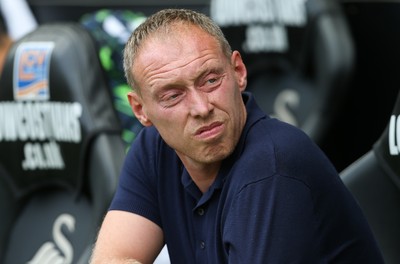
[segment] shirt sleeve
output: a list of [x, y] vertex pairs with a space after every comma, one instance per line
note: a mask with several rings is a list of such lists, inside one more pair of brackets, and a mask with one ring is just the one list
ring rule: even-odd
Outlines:
[[157, 168], [155, 153], [157, 141], [156, 139], [155, 132], [151, 129], [143, 129], [133, 143], [126, 157], [121, 173], [116, 193], [109, 209], [112, 210], [119, 210], [131, 212], [142, 216], [161, 226], [161, 223], [158, 206], [157, 191], [157, 179], [156, 166]]
[[239, 192], [232, 206], [228, 223], [224, 231], [224, 240], [229, 258], [229, 263], [315, 263], [312, 247], [315, 243], [316, 223], [311, 193], [307, 185], [297, 179], [279, 175], [273, 175], [262, 180], [249, 184]]

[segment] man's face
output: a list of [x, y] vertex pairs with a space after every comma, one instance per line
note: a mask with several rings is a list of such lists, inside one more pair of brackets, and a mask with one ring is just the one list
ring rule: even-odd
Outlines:
[[138, 119], [145, 125], [154, 125], [167, 144], [176, 150], [183, 162], [190, 162], [201, 165], [219, 162], [230, 154], [236, 146], [246, 120], [246, 111], [241, 95], [246, 85], [246, 70], [238, 52], [233, 52], [230, 60], [225, 56], [215, 40], [210, 36], [198, 28], [193, 26], [188, 27], [178, 26], [172, 35], [148, 38], [141, 48], [134, 64], [133, 71], [140, 89], [140, 94], [133, 92], [129, 94], [131, 106]]

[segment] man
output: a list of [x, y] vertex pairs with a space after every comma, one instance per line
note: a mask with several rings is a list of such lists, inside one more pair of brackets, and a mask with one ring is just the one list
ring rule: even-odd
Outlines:
[[101, 227], [92, 258], [92, 263], [151, 263], [166, 242], [172, 263], [382, 263], [382, 258], [367, 223], [352, 196], [344, 186], [334, 168], [314, 143], [301, 131], [289, 125], [266, 116], [258, 107], [252, 95], [246, 92], [246, 68], [239, 53], [231, 49], [219, 28], [207, 16], [188, 10], [167, 9], [152, 15], [134, 31], [124, 50], [124, 68], [129, 85], [136, 88], [128, 96], [133, 112], [145, 127], [134, 142], [126, 158], [117, 192]]

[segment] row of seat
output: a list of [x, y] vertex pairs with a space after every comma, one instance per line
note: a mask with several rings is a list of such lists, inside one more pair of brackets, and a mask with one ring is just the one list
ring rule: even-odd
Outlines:
[[[55, 263], [57, 259], [63, 259], [64, 263], [87, 263], [93, 241], [117, 184], [119, 171], [125, 154], [125, 144], [121, 137], [121, 123], [116, 114], [107, 80], [100, 77], [105, 75], [92, 36], [77, 23], [44, 24], [14, 44], [8, 56], [0, 82], [0, 192], [0, 210], [7, 213], [0, 219], [0, 263]], [[221, 26], [235, 49], [240, 49], [249, 68], [249, 87], [266, 112], [300, 127], [319, 144], [331, 139], [330, 128], [339, 122], [337, 116], [348, 89], [354, 65], [354, 45], [342, 11], [334, 0], [309, 0], [304, 2], [304, 17], [297, 24], [276, 18], [249, 24], [220, 19]], [[396, 224], [400, 216], [397, 211], [400, 168], [398, 158], [400, 151], [400, 98], [395, 106], [387, 128], [370, 152], [341, 173], [343, 180], [359, 201], [379, 242], [387, 263], [399, 263], [400, 255], [396, 250], [400, 229]], [[288, 49], [251, 51], [250, 47], [257, 49], [250, 36], [244, 45], [242, 40], [251, 35], [276, 36], [285, 31]], [[212, 1], [210, 8], [214, 16], [223, 5], [217, 5], [219, 1]]]

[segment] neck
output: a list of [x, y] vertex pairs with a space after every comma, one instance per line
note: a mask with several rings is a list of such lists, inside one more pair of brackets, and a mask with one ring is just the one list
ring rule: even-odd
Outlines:
[[186, 169], [194, 182], [200, 190], [204, 194], [209, 188], [212, 184], [216, 178], [220, 169], [221, 161], [209, 164], [197, 163], [194, 161], [190, 160], [183, 158], [185, 159], [181, 159]]

